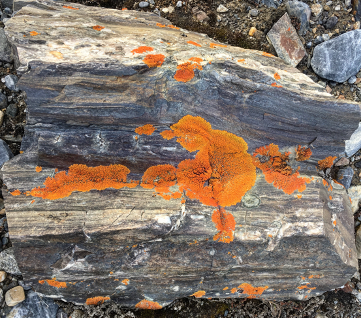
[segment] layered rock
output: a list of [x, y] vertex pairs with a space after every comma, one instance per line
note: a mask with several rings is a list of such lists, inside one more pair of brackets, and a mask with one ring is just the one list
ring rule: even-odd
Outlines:
[[217, 43], [205, 36], [179, 29], [158, 16], [141, 12], [119, 11], [51, 1], [31, 2], [7, 22], [5, 31], [18, 48], [22, 76], [17, 86], [27, 93], [28, 115], [22, 153], [5, 164], [2, 170], [7, 189], [3, 190], [10, 233], [17, 259], [25, 280], [32, 283], [35, 290], [47, 295], [80, 303], [99, 303], [110, 299], [129, 306], [159, 308], [176, 298], [191, 295], [198, 297], [261, 297], [269, 299], [306, 298], [343, 285], [355, 271], [357, 265], [350, 201], [342, 186], [331, 182], [326, 164], [345, 151], [344, 143], [358, 127], [360, 109], [357, 104], [335, 99], [307, 77], [277, 58], [262, 52], [246, 50]]

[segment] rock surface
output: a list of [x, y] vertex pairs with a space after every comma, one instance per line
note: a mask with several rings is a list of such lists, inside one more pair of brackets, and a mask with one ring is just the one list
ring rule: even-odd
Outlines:
[[[16, 286], [7, 291], [5, 295], [5, 301], [7, 305], [7, 306], [12, 307], [24, 301], [25, 299], [25, 295], [23, 287], [19, 286]], [[24, 317], [24, 315], [22, 316], [18, 316], [20, 317]]]
[[354, 30], [345, 33], [331, 40], [322, 43], [315, 47], [312, 59], [311, 60], [311, 65], [316, 74], [323, 78], [337, 82], [343, 82], [349, 79], [351, 76], [356, 75], [361, 68], [361, 30]]
[[[162, 307], [176, 298], [193, 294], [203, 297], [259, 297], [271, 299], [303, 299], [344, 284], [357, 267], [355, 247], [352, 243], [353, 219], [346, 211], [351, 208], [345, 189], [328, 191], [314, 169], [320, 159], [345, 152], [344, 143], [358, 126], [360, 110], [357, 104], [334, 99], [310, 79], [279, 59], [261, 52], [237, 48], [217, 43], [202, 35], [175, 28], [165, 19], [141, 12], [119, 11], [77, 5], [78, 10], [68, 9], [69, 3], [42, 1], [21, 9], [6, 25], [6, 32], [18, 46], [22, 76], [18, 85], [27, 92], [28, 112], [26, 132], [22, 145], [23, 153], [4, 165], [2, 172], [7, 189], [4, 194], [12, 241], [25, 279], [40, 293], [81, 303], [109, 299], [131, 307], [147, 299]], [[215, 129], [244, 138], [250, 155], [258, 148], [275, 142], [281, 150], [294, 152], [298, 145], [313, 142], [313, 155], [310, 160], [290, 163], [304, 178], [310, 178], [300, 199], [298, 191], [289, 195], [267, 182], [261, 172], [244, 200], [226, 208], [236, 223], [232, 241], [228, 244], [217, 240], [218, 231], [212, 221], [215, 208], [187, 196], [166, 200], [153, 190], [142, 187], [74, 192], [69, 196], [56, 200], [25, 196], [25, 192], [39, 186], [58, 169], [67, 171], [71, 164], [85, 164], [91, 167], [100, 165], [121, 164], [129, 168], [132, 180], [140, 180], [147, 168], [162, 164], [178, 166], [195, 156], [174, 140], [165, 140], [160, 134], [187, 115], [201, 116]], [[147, 67], [147, 54], [163, 54], [165, 61], [156, 60], [159, 67]], [[146, 124], [152, 124], [156, 130], [149, 135], [139, 134], [134, 130]], [[195, 67], [183, 73], [176, 71], [191, 65]], [[23, 31], [39, 33], [24, 37]]]
[[0, 167], [2, 167], [4, 163], [11, 159], [13, 156], [13, 155], [10, 149], [6, 143], [1, 139], [0, 140]]
[[8, 273], [9, 273], [17, 275], [21, 275], [21, 273], [15, 258], [14, 253], [14, 249], [12, 248], [8, 248], [0, 253], [0, 270], [2, 270]]
[[286, 5], [287, 11], [289, 15], [290, 16], [294, 16], [298, 18], [300, 22], [300, 28], [298, 32], [299, 35], [304, 35], [309, 27], [309, 21], [311, 14], [311, 8], [305, 3], [301, 1], [293, 0], [295, 1], [288, 1]]

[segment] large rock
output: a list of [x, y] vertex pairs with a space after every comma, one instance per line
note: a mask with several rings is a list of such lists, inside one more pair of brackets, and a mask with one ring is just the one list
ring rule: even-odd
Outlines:
[[17, 52], [16, 46], [8, 41], [8, 39], [6, 36], [3, 28], [0, 28], [0, 61], [6, 62], [9, 63], [14, 63], [16, 68], [17, 67], [19, 66], [19, 62]]
[[[357, 262], [349, 200], [345, 190], [325, 186], [315, 168], [319, 160], [344, 153], [344, 143], [358, 127], [360, 112], [358, 104], [336, 99], [306, 76], [280, 59], [258, 51], [246, 50], [214, 42], [206, 36], [178, 29], [161, 17], [143, 12], [121, 11], [43, 0], [22, 8], [6, 25], [6, 33], [18, 46], [22, 76], [17, 85], [27, 93], [28, 113], [26, 130], [21, 148], [24, 152], [5, 164], [2, 170], [5, 186], [4, 195], [10, 234], [24, 279], [42, 294], [80, 303], [92, 304], [110, 300], [129, 306], [160, 308], [176, 298], [191, 295], [198, 297], [257, 297], [276, 299], [311, 297], [344, 284], [356, 270]], [[298, 145], [308, 146], [312, 141], [314, 154], [297, 153]], [[46, 192], [43, 183], [48, 179]]]
[[298, 31], [299, 36], [300, 35], [305, 35], [309, 26], [309, 22], [311, 14], [311, 8], [305, 3], [301, 1], [294, 0], [292, 1], [288, 1], [286, 5], [287, 11], [289, 15], [293, 17], [293, 16], [298, 18], [300, 22], [300, 27]]
[[331, 40], [321, 43], [315, 47], [311, 61], [311, 65], [315, 73], [321, 77], [330, 80], [341, 83], [347, 80], [352, 76], [358, 73], [361, 67], [361, 29], [349, 31]]

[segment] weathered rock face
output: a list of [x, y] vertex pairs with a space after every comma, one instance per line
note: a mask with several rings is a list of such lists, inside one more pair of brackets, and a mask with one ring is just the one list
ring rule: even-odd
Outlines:
[[[319, 160], [344, 153], [344, 143], [358, 127], [360, 107], [356, 104], [334, 99], [307, 77], [278, 59], [262, 53], [213, 43], [208, 37], [172, 27], [167, 20], [141, 12], [119, 11], [42, 1], [23, 8], [6, 25], [5, 31], [18, 48], [23, 75], [17, 85], [27, 93], [28, 111], [26, 135], [22, 144], [23, 153], [6, 163], [2, 169], [6, 189], [4, 193], [10, 234], [24, 279], [33, 283], [35, 290], [47, 295], [81, 303], [95, 303], [109, 299], [131, 306], [159, 308], [176, 298], [194, 294], [201, 297], [262, 297], [270, 299], [305, 298], [344, 284], [357, 267], [349, 200], [343, 187], [330, 185], [317, 174], [316, 165]], [[313, 141], [312, 157], [307, 148]]]

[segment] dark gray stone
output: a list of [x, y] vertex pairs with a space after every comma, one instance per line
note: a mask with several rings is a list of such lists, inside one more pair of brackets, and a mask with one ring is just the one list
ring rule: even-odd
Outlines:
[[311, 10], [309, 6], [305, 3], [301, 1], [297, 1], [293, 0], [295, 1], [288, 1], [286, 5], [287, 11], [290, 16], [292, 16], [297, 17], [300, 21], [300, 28], [298, 32], [299, 35], [305, 35], [307, 30], [309, 26], [309, 22], [311, 14]]
[[3, 28], [0, 28], [0, 60], [6, 62], [11, 63], [15, 62], [16, 64], [16, 69], [19, 65], [19, 62], [17, 52], [15, 45], [11, 44], [8, 40]]
[[64, 311], [64, 310], [60, 308], [57, 313], [56, 318], [68, 318], [68, 316]]
[[338, 180], [337, 181], [342, 184], [347, 189], [349, 189], [353, 177], [354, 171], [352, 167], [347, 167], [339, 170], [337, 176]]
[[12, 91], [19, 91], [19, 88], [17, 87], [18, 77], [15, 75], [12, 74], [5, 76], [5, 83], [6, 87]]
[[141, 1], [139, 4], [140, 9], [141, 8], [145, 8], [149, 6], [149, 3], [145, 1]]
[[12, 8], [13, 6], [13, 0], [1, 0], [1, 7], [4, 8], [9, 7], [7, 8]]
[[282, 2], [282, 0], [278, 1], [279, 0], [261, 0], [260, 3], [265, 5], [270, 8], [270, 7], [274, 8], [278, 8], [279, 6]]
[[1, 108], [6, 108], [7, 106], [7, 98], [4, 94], [0, 93], [0, 108], [3, 109]]
[[306, 45], [306, 48], [311, 48], [312, 46], [312, 42], [308, 42]]
[[0, 169], [3, 165], [3, 164], [9, 160], [14, 156], [7, 144], [6, 144], [4, 140], [0, 139]]
[[338, 21], [338, 18], [335, 16], [329, 18], [328, 19], [325, 24], [326, 25], [324, 25], [326, 29], [331, 29], [335, 27]]
[[341, 83], [357, 73], [361, 67], [361, 30], [353, 30], [321, 44], [315, 47], [313, 56], [311, 61], [311, 65], [315, 73], [321, 77], [330, 80]]
[[11, 117], [16, 117], [16, 116], [18, 112], [18, 106], [17, 108], [16, 104], [11, 104], [7, 107], [6, 112], [6, 114]]
[[33, 291], [29, 291], [26, 295], [26, 299], [22, 302], [13, 308], [9, 315], [12, 318], [56, 318], [57, 316], [58, 307], [51, 298], [40, 297], [37, 293]]
[[323, 40], [322, 36], [317, 36], [314, 40], [314, 44], [318, 45], [319, 44], [323, 42]]

